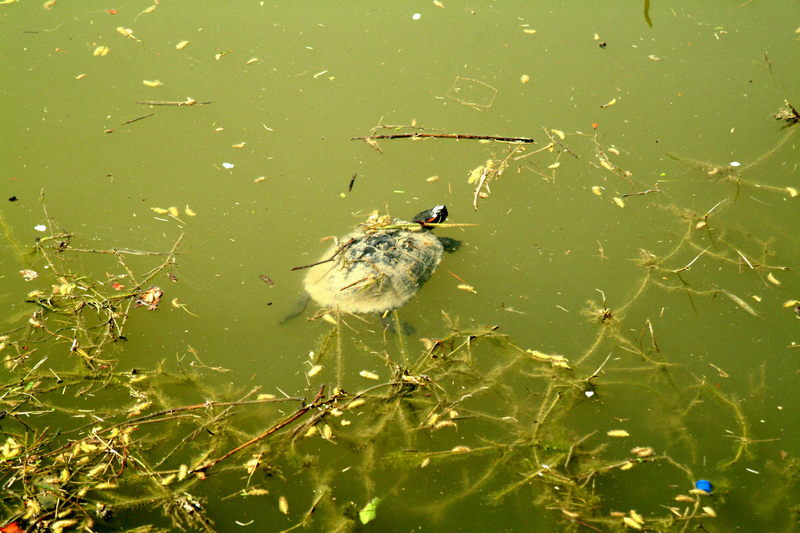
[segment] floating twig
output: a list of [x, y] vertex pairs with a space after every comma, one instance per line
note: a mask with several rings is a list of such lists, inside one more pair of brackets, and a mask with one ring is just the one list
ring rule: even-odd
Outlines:
[[482, 135], [454, 134], [418, 133], [403, 133], [399, 134], [382, 134], [359, 137], [353, 137], [349, 140], [362, 140], [367, 142], [377, 139], [403, 139], [438, 138], [474, 140], [487, 140], [512, 143], [535, 143], [535, 139], [524, 137], [506, 137]]
[[619, 196], [623, 198], [634, 196], [640, 196], [650, 194], [650, 193], [661, 192], [660, 189], [656, 188], [653, 188], [642, 191], [630, 193], [626, 193]]
[[59, 251], [66, 251], [84, 253], [111, 254], [123, 254], [145, 256], [165, 256], [178, 255], [182, 252], [176, 252], [174, 251], [164, 252], [133, 250], [125, 248], [113, 249], [87, 249], [75, 248], [70, 246], [66, 246]]
[[140, 116], [135, 118], [124, 121], [120, 124], [125, 125], [132, 123], [148, 118], [156, 114], [151, 112], [145, 115]]
[[190, 97], [183, 101], [137, 101], [136, 103], [141, 105], [162, 106], [183, 106], [204, 105], [208, 105], [214, 102], [210, 101], [200, 102]]

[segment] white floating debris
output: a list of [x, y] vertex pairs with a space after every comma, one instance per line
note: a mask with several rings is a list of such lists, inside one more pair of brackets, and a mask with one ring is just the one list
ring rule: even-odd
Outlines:
[[741, 163], [737, 161], [732, 161], [728, 164], [732, 167], [737, 167], [741, 166]]
[[236, 166], [232, 163], [227, 162], [223, 162], [222, 165], [225, 169], [231, 169], [235, 167]]
[[36, 231], [43, 232], [47, 230], [47, 228], [45, 225], [41, 224], [34, 226], [34, 228]]
[[588, 390], [584, 392], [584, 393], [587, 398], [590, 398], [594, 396], [595, 394], [595, 392], [591, 390]]
[[411, 18], [416, 21], [416, 20], [420, 20], [421, 16], [421, 14], [419, 13], [414, 13]]

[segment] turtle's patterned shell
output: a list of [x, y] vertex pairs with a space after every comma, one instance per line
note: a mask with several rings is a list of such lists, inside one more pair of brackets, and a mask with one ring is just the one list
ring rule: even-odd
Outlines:
[[[413, 297], [424, 282], [428, 280], [440, 262], [443, 249], [441, 242], [428, 229], [396, 229], [376, 228], [369, 230], [359, 229], [341, 238], [340, 245], [354, 239], [334, 260], [312, 267], [304, 279], [304, 286], [310, 297], [323, 307], [337, 308], [350, 313], [383, 312], [401, 307]], [[330, 258], [339, 247], [335, 245], [322, 256], [321, 261]], [[397, 225], [410, 223], [395, 219], [392, 224]]]

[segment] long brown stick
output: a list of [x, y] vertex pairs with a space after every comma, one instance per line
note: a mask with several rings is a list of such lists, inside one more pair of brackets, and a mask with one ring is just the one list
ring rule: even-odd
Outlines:
[[362, 137], [353, 137], [349, 140], [363, 140], [365, 141], [377, 139], [429, 138], [465, 139], [474, 140], [490, 140], [502, 142], [521, 143], [534, 143], [535, 139], [523, 137], [506, 137], [478, 135], [456, 134], [415, 133], [403, 133], [399, 134], [374, 135]]
[[323, 398], [324, 384], [319, 390], [313, 401], [311, 403], [300, 408], [288, 418], [274, 425], [259, 435], [229, 451], [216, 459], [207, 462], [191, 470], [192, 473], [197, 472], [203, 472], [223, 461], [242, 450], [278, 431], [301, 417], [311, 410], [318, 407], [320, 400]]

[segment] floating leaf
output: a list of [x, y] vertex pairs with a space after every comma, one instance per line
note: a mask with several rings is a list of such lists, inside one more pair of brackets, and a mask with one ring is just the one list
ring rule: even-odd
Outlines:
[[29, 269], [25, 269], [19, 271], [25, 281], [31, 281], [37, 279], [39, 276], [38, 272]]
[[307, 377], [312, 377], [319, 373], [323, 368], [323, 366], [321, 365], [315, 365], [311, 367], [307, 373]]
[[148, 7], [139, 13], [134, 19], [134, 21], [140, 17], [142, 15], [152, 13], [157, 7], [156, 3]]
[[168, 208], [168, 214], [173, 217], [178, 217], [180, 213], [179, 212], [178, 208], [174, 206], [172, 206]]
[[142, 82], [145, 86], [153, 88], [162, 86], [164, 84], [163, 83], [156, 79], [157, 80], [143, 80], [143, 82]]
[[120, 26], [116, 28], [117, 33], [121, 35], [134, 40], [138, 42], [142, 42], [137, 38], [133, 35], [133, 31], [129, 28], [125, 28], [121, 26]]
[[636, 511], [634, 510], [630, 510], [629, 513], [630, 517], [639, 524], [642, 525], [644, 524], [644, 520], [642, 516]]
[[289, 511], [289, 506], [287, 498], [284, 496], [280, 496], [278, 502], [278, 507], [281, 513], [285, 515], [287, 515]]
[[136, 301], [136, 306], [146, 306], [150, 310], [156, 310], [160, 302], [160, 300], [163, 295], [163, 291], [157, 286], [153, 286], [140, 294]]
[[468, 180], [468, 184], [473, 184], [478, 182], [482, 175], [486, 165], [480, 165], [472, 170], [469, 175]]
[[614, 166], [605, 159], [600, 159], [599, 163], [602, 167], [607, 169], [608, 170], [613, 172], [615, 170]]
[[354, 409], [363, 405], [366, 403], [366, 400], [362, 398], [358, 398], [352, 401], [347, 405], [348, 409]]
[[93, 56], [97, 56], [101, 57], [106, 56], [109, 52], [110, 50], [108, 46], [97, 46], [93, 52]]
[[375, 519], [376, 515], [377, 507], [381, 500], [377, 497], [375, 497], [367, 503], [359, 512], [359, 518], [362, 524], [366, 524]]
[[49, 525], [50, 530], [54, 533], [62, 533], [66, 529], [71, 527], [78, 523], [78, 519], [62, 519], [54, 522]]
[[560, 368], [565, 368], [569, 369], [568, 359], [562, 355], [556, 354], [546, 354], [540, 351], [531, 349], [527, 349], [526, 352], [531, 355], [533, 359], [544, 362], [549, 362], [552, 366]]
[[438, 175], [434, 175], [427, 178], [426, 177], [426, 182], [431, 183], [435, 182], [439, 180], [439, 176]]
[[367, 379], [378, 380], [379, 376], [376, 374], [372, 372], [365, 370], [363, 370], [359, 372], [359, 376], [363, 377]]
[[617, 103], [617, 99], [616, 98], [612, 98], [609, 102], [600, 106], [602, 108], [607, 108], [612, 106], [616, 104]]
[[158, 207], [151, 207], [151, 210], [158, 214], [167, 214], [169, 211], [170, 210]]
[[634, 520], [631, 518], [627, 516], [623, 517], [623, 519], [624, 524], [632, 529], [641, 530], [642, 530], [642, 526]]
[[654, 448], [650, 447], [634, 447], [630, 452], [636, 455], [640, 458], [644, 458], [649, 457], [655, 454]]
[[724, 289], [720, 289], [724, 294], [745, 311], [754, 316], [760, 318], [760, 316], [748, 303], [738, 296]]
[[792, 187], [786, 187], [785, 191], [786, 190], [790, 197], [795, 197], [799, 195], [798, 190]]
[[717, 517], [717, 515], [715, 511], [712, 507], [708, 506], [706, 506], [701, 509], [709, 516], [712, 517]]
[[186, 40], [182, 40], [176, 44], [175, 49], [179, 51], [184, 49], [189, 43], [190, 42]]
[[86, 73], [82, 73], [76, 76], [75, 77], [76, 80], [80, 80], [88, 76], [88, 74]]
[[620, 429], [616, 429], [618, 430], [610, 430], [606, 433], [610, 437], [621, 438], [628, 437], [631, 435], [626, 430]]
[[546, 167], [549, 169], [555, 169], [559, 167], [560, 167], [560, 162], [556, 162]]
[[565, 134], [563, 131], [555, 129], [551, 129], [551, 132], [558, 137], [563, 140], [565, 139]]
[[195, 212], [187, 205], [184, 210], [184, 213], [188, 216], [196, 216], [196, 212]]
[[591, 188], [592, 192], [597, 196], [601, 196], [602, 194], [602, 189], [601, 187], [596, 185]]
[[623, 199], [619, 197], [613, 197], [613, 200], [616, 205], [621, 208], [623, 208], [625, 207], [625, 203]]
[[477, 292], [473, 286], [466, 284], [459, 284], [457, 287], [458, 289], [466, 292], [470, 292], [474, 294], [477, 294]]
[[256, 57], [252, 57], [246, 61], [247, 66], [248, 65], [258, 62], [260, 59]]
[[530, 76], [526, 74], [523, 74], [520, 78], [520, 82], [524, 84], [525, 84], [529, 83], [530, 79]]
[[767, 280], [774, 284], [774, 285], [779, 286], [781, 285], [781, 281], [777, 279], [771, 271], [767, 275]]

